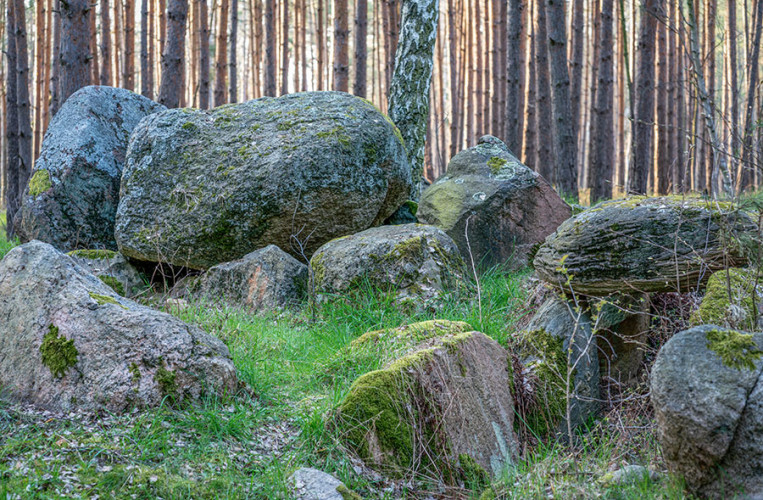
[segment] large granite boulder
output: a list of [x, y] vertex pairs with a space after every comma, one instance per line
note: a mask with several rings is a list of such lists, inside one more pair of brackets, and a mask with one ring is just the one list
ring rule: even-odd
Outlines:
[[204, 269], [239, 258], [271, 243], [303, 260], [329, 240], [382, 224], [408, 197], [412, 180], [404, 146], [397, 128], [370, 102], [339, 92], [307, 92], [222, 106], [211, 110], [171, 109], [144, 120], [131, 136], [116, 223], [116, 237], [121, 253], [136, 259]]
[[730, 498], [739, 495], [744, 498], [763, 498], [763, 367], [763, 333], [748, 334], [715, 326], [703, 325], [676, 334], [659, 351], [651, 376], [651, 397], [655, 412], [662, 452], [669, 469], [685, 478], [687, 489], [701, 497], [718, 498]]
[[123, 412], [135, 407], [158, 406], [166, 397], [176, 401], [197, 399], [204, 394], [221, 395], [234, 392], [238, 386], [236, 373], [227, 348], [221, 341], [167, 314], [156, 311], [121, 297], [99, 279], [48, 244], [33, 241], [10, 251], [0, 264], [0, 386], [10, 397], [46, 408], [67, 410], [78, 409]]
[[[525, 265], [532, 247], [540, 243], [571, 215], [571, 209], [559, 196], [544, 178], [521, 163], [498, 138], [486, 136], [481, 138], [477, 146], [461, 151], [450, 160], [445, 174], [422, 193], [417, 215], [420, 221], [443, 229], [458, 245], [465, 258], [469, 259], [469, 246], [476, 262], [486, 265], [509, 264], [514, 267]], [[466, 234], [468, 224], [468, 245]]]
[[256, 311], [278, 309], [298, 305], [307, 295], [308, 267], [274, 245], [270, 245], [262, 249], [257, 250], [237, 260], [217, 265], [211, 268], [201, 277], [199, 286], [201, 294], [212, 300], [220, 300]]
[[117, 246], [114, 237], [114, 223], [118, 203], [121, 178], [129, 137], [134, 128], [145, 116], [167, 108], [140, 95], [124, 89], [101, 86], [89, 86], [81, 89], [70, 96], [53, 118], [46, 133], [16, 220], [16, 228], [23, 241], [36, 239], [47, 242], [64, 251], [93, 248], [116, 250]]
[[149, 278], [127, 260], [122, 254], [109, 250], [100, 250], [89, 249], [85, 250], [75, 250], [67, 253], [75, 262], [100, 279], [117, 293], [123, 297], [133, 298], [150, 289]]
[[[560, 434], [569, 438], [570, 431], [582, 426], [600, 410], [600, 372], [597, 343], [594, 330], [594, 324], [589, 313], [573, 303], [558, 297], [553, 297], [544, 303], [518, 337], [518, 353], [524, 365], [537, 379], [534, 411], [526, 416], [527, 424], [533, 432], [543, 434]], [[569, 403], [569, 423], [566, 417]]]
[[570, 284], [563, 287], [566, 292], [571, 288], [575, 293], [601, 296], [615, 293], [687, 291], [698, 286], [702, 278], [713, 271], [747, 261], [734, 239], [756, 230], [756, 224], [744, 213], [737, 210], [728, 202], [719, 202], [692, 197], [639, 197], [603, 202], [568, 219], [539, 248], [534, 259], [534, 267], [540, 278], [554, 285], [565, 284], [570, 277]]
[[395, 293], [401, 301], [412, 299], [418, 302], [435, 300], [456, 289], [463, 275], [464, 264], [457, 247], [449, 236], [435, 227], [419, 224], [408, 224], [395, 226], [382, 226], [333, 240], [318, 249], [310, 261], [311, 282], [318, 302], [328, 300], [332, 295], [348, 293], [365, 284], [383, 292]]
[[392, 476], [415, 474], [430, 474], [452, 484], [473, 476], [496, 476], [517, 457], [518, 443], [513, 429], [514, 405], [511, 390], [513, 376], [508, 352], [493, 340], [478, 332], [462, 332], [458, 330], [425, 340], [407, 355], [388, 364], [381, 369], [367, 373], [356, 380], [337, 411], [337, 420], [346, 444], [367, 464]]

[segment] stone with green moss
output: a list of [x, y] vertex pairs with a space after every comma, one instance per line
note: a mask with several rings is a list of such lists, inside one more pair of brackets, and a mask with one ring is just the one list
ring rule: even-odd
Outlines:
[[478, 145], [460, 152], [450, 160], [445, 174], [422, 193], [417, 217], [421, 221], [439, 227], [456, 241], [465, 259], [473, 258], [476, 263], [487, 266], [499, 264], [515, 267], [525, 266], [532, 247], [540, 243], [571, 215], [571, 209], [541, 176], [524, 165], [510, 152], [504, 143], [492, 136], [481, 137]]
[[311, 280], [315, 300], [321, 303], [339, 294], [348, 295], [363, 287], [370, 288], [380, 293], [391, 293], [401, 302], [411, 300], [421, 305], [423, 300], [434, 305], [449, 293], [457, 291], [464, 274], [464, 263], [456, 245], [446, 233], [434, 227], [418, 224], [376, 227], [350, 236], [332, 240], [317, 250], [311, 261]]
[[358, 378], [337, 411], [337, 421], [344, 440], [350, 449], [369, 465], [393, 476], [437, 473], [447, 484], [462, 482], [466, 468], [473, 474], [481, 469], [494, 477], [515, 460], [518, 444], [513, 428], [514, 404], [509, 388], [513, 375], [510, 371], [507, 352], [497, 343], [478, 332], [453, 332], [425, 340], [404, 356]]
[[687, 196], [668, 196], [664, 197], [634, 197], [600, 203], [564, 222], [553, 235], [549, 236], [535, 254], [534, 267], [539, 277], [547, 282], [562, 287], [568, 294], [570, 288], [577, 294], [601, 296], [624, 292], [665, 292], [688, 291], [696, 287], [709, 272], [747, 262], [738, 244], [739, 238], [756, 231], [756, 226], [747, 214], [728, 203]]
[[331, 239], [382, 224], [410, 196], [411, 176], [404, 145], [396, 136], [396, 128], [371, 104], [342, 92], [306, 92], [222, 106], [211, 110], [169, 110], [149, 117], [133, 133], [123, 181], [115, 233], [121, 252], [130, 258], [202, 269], [241, 258], [252, 251], [273, 244], [305, 263], [319, 247]]
[[82, 249], [66, 253], [78, 263], [96, 276], [118, 294], [125, 297], [135, 297], [146, 291], [149, 287], [149, 279], [122, 255], [114, 251], [95, 249]]
[[746, 498], [759, 498], [763, 492], [763, 432], [763, 332], [748, 333], [713, 325], [701, 325], [675, 334], [660, 350], [652, 368], [650, 395], [657, 425], [657, 434], [665, 462], [670, 471], [683, 478], [689, 493], [699, 498], [722, 498], [730, 493]]
[[54, 378], [60, 378], [64, 376], [70, 368], [74, 366], [77, 362], [78, 352], [72, 339], [69, 339], [59, 334], [59, 328], [50, 324], [48, 332], [44, 336], [40, 348], [41, 358], [42, 364], [47, 366]]
[[690, 321], [691, 325], [710, 324], [750, 331], [763, 329], [763, 280], [757, 269], [747, 269], [733, 268], [714, 272], [708, 281], [704, 296], [698, 309], [691, 314]]
[[15, 227], [22, 241], [35, 239], [47, 242], [65, 251], [81, 248], [100, 248], [117, 249], [114, 234], [114, 221], [119, 198], [120, 182], [130, 133], [140, 120], [165, 107], [128, 90], [102, 86], [88, 86], [80, 89], [69, 97], [53, 118], [47, 130], [16, 219]]

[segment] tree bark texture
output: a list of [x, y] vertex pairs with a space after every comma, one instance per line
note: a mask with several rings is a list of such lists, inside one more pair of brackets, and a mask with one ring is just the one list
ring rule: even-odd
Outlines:
[[170, 0], [168, 5], [167, 14], [168, 23], [167, 30], [167, 38], [162, 56], [162, 74], [159, 95], [159, 102], [169, 108], [175, 108], [179, 106], [182, 89], [182, 73], [185, 42], [186, 24], [188, 12], [188, 0]]
[[60, 87], [59, 106], [75, 91], [90, 84], [90, 63], [92, 56], [90, 52], [90, 26], [89, 17], [90, 5], [89, 0], [67, 0], [60, 2], [61, 22]]

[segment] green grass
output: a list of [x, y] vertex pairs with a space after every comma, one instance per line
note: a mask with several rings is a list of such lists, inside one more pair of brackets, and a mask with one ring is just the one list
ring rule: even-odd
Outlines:
[[15, 246], [19, 244], [18, 240], [8, 241], [6, 233], [6, 211], [0, 211], [0, 260]]
[[[365, 332], [435, 318], [434, 311], [400, 311], [392, 297], [367, 288], [349, 297], [339, 297], [318, 309], [256, 316], [238, 309], [207, 302], [193, 302], [186, 308], [170, 312], [218, 337], [228, 345], [241, 378], [249, 390], [227, 400], [206, 400], [192, 408], [176, 409], [169, 406], [124, 416], [81, 417], [40, 415], [0, 401], [0, 499], [11, 493], [24, 498], [62, 498], [100, 496], [104, 498], [288, 498], [286, 479], [298, 467], [311, 466], [334, 474], [365, 498], [426, 498], [427, 484], [416, 483], [413, 489], [384, 491], [386, 484], [357, 473], [331, 422], [331, 414], [345, 396], [354, 378], [372, 367], [354, 366], [326, 373], [325, 366], [336, 361], [337, 352]], [[659, 451], [648, 432], [638, 438], [624, 438], [604, 423], [591, 433], [584, 447], [574, 453], [559, 445], [548, 444], [528, 453], [495, 487], [509, 498], [547, 498], [549, 491], [558, 491], [561, 496], [624, 498], [681, 498], [680, 485], [670, 479], [656, 484], [606, 488], [593, 480], [621, 462], [660, 465]], [[481, 278], [482, 309], [478, 308], [473, 284], [462, 296], [448, 298], [436, 318], [464, 321], [507, 346], [518, 323], [527, 313], [527, 271], [513, 274], [490, 269]], [[453, 493], [476, 499], [481, 492], [466, 489]]]

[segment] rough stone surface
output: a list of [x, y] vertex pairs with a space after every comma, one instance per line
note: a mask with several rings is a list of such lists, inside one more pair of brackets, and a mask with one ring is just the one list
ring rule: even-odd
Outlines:
[[130, 139], [116, 224], [116, 238], [122, 253], [137, 260], [158, 261], [200, 269], [239, 258], [271, 243], [303, 260], [329, 240], [379, 225], [407, 200], [412, 182], [404, 145], [395, 126], [369, 102], [341, 92], [307, 92], [226, 105], [210, 110], [175, 109], [155, 114], [141, 123]]
[[350, 500], [357, 497], [353, 497], [351, 492], [343, 483], [333, 476], [319, 470], [312, 468], [301, 468], [294, 472], [294, 474], [290, 477], [292, 498], [296, 500]]
[[63, 251], [91, 248], [116, 249], [114, 226], [122, 172], [130, 133], [145, 116], [167, 108], [140, 95], [124, 89], [101, 86], [87, 86], [71, 95], [53, 118], [48, 128], [16, 221], [16, 228], [23, 241], [36, 239], [48, 242]]
[[445, 482], [456, 482], [465, 475], [497, 475], [517, 457], [518, 443], [513, 429], [514, 405], [510, 389], [513, 376], [508, 352], [493, 340], [478, 332], [456, 332], [426, 340], [410, 353], [379, 370], [367, 373], [356, 380], [338, 411], [338, 420], [347, 443], [367, 464], [392, 475], [406, 474], [416, 470], [423, 473], [436, 471]]
[[708, 281], [705, 293], [698, 309], [692, 314], [690, 321], [692, 325], [713, 324], [736, 329], [761, 331], [763, 327], [763, 282], [755, 269], [745, 269], [734, 268], [715, 272]]
[[651, 376], [651, 395], [658, 427], [658, 436], [666, 463], [671, 470], [685, 478], [688, 489], [699, 496], [714, 498], [730, 498], [737, 494], [753, 498], [763, 498], [763, 357], [763, 333], [755, 333], [745, 337], [739, 332], [708, 325], [703, 325], [676, 334], [659, 351]]
[[396, 293], [399, 299], [415, 298], [427, 301], [439, 298], [445, 293], [455, 290], [463, 272], [463, 261], [456, 245], [448, 235], [435, 227], [419, 224], [408, 224], [395, 226], [382, 226], [331, 241], [317, 250], [310, 261], [310, 271], [317, 301], [325, 301], [333, 294], [346, 293], [366, 282], [371, 286], [382, 291]]
[[128, 298], [135, 297], [145, 291], [149, 286], [147, 278], [120, 253], [108, 250], [75, 250], [67, 254], [75, 260], [75, 262], [89, 271], [114, 290], [118, 294]]
[[534, 259], [534, 266], [539, 277], [552, 284], [558, 285], [567, 281], [568, 276], [572, 277], [570, 285], [577, 294], [608, 295], [613, 293], [686, 291], [699, 286], [702, 278], [713, 271], [745, 262], [734, 239], [741, 235], [755, 230], [756, 226], [746, 214], [735, 210], [727, 203], [688, 197], [634, 197], [626, 199], [604, 202], [565, 221], [545, 242], [538, 250]]
[[10, 251], [0, 264], [0, 357], [0, 384], [10, 397], [50, 409], [78, 409], [122, 412], [134, 407], [158, 406], [167, 395], [181, 400], [194, 400], [204, 393], [219, 394], [234, 392], [238, 387], [236, 373], [227, 348], [221, 341], [167, 314], [156, 311], [119, 296], [99, 279], [48, 244], [33, 241]]
[[568, 368], [572, 367], [570, 399], [570, 426], [573, 430], [583, 425], [598, 412], [600, 396], [600, 376], [597, 344], [590, 315], [576, 308], [575, 304], [557, 297], [551, 297], [537, 312], [520, 336], [520, 355], [525, 366], [538, 377], [538, 390], [536, 396], [539, 400], [539, 411], [544, 415], [531, 415], [529, 424], [535, 427], [534, 431], [558, 432], [566, 436], [568, 432], [566, 390]]
[[270, 245], [262, 249], [253, 252], [236, 261], [220, 264], [209, 269], [201, 279], [200, 289], [201, 293], [211, 299], [221, 299], [227, 302], [257, 311], [262, 310], [275, 309], [298, 305], [307, 295], [308, 267], [274, 245]]
[[[469, 258], [469, 246], [475, 261], [485, 265], [508, 264], [514, 267], [525, 265], [532, 247], [540, 243], [571, 215], [571, 209], [542, 177], [524, 165], [510, 153], [504, 143], [491, 135], [482, 138], [477, 146], [462, 151], [451, 159], [445, 175], [423, 192], [417, 214], [420, 221], [442, 228], [458, 245], [465, 259]], [[466, 240], [467, 221], [469, 244]]]

